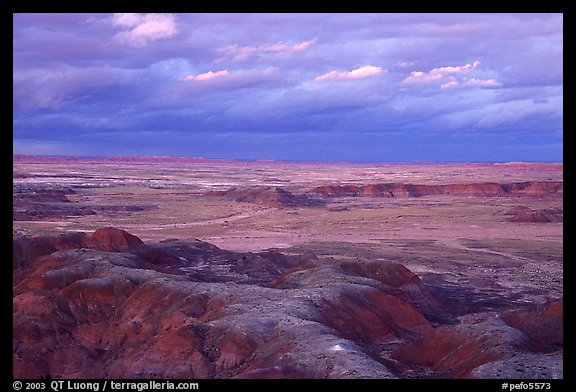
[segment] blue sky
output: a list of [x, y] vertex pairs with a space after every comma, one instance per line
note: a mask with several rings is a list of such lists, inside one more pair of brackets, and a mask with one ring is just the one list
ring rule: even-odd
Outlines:
[[119, 155], [150, 155], [250, 159], [404, 162], [415, 161], [563, 161], [563, 14], [14, 14], [13, 23], [13, 151], [18, 154], [100, 156]]

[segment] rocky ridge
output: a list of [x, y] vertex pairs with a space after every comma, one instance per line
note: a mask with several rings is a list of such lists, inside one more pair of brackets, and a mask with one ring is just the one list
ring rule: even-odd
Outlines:
[[533, 181], [531, 182], [503, 183], [480, 183], [462, 184], [428, 185], [393, 183], [362, 185], [328, 185], [316, 187], [306, 194], [310, 196], [324, 198], [341, 197], [420, 197], [434, 195], [441, 195], [487, 197], [514, 196], [524, 197], [563, 196], [563, 181]]
[[219, 197], [236, 202], [250, 203], [274, 208], [315, 207], [324, 206], [328, 200], [335, 198], [350, 197], [404, 198], [447, 195], [462, 197], [540, 197], [563, 198], [563, 181], [529, 181], [514, 183], [481, 183], [434, 185], [391, 183], [360, 185], [325, 185], [316, 187], [303, 194], [296, 195], [280, 187], [236, 187], [223, 191], [208, 191], [203, 194], [207, 197]]

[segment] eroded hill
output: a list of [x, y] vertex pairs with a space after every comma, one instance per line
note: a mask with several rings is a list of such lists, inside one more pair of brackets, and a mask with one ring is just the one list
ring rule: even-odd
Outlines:
[[[13, 268], [14, 296], [13, 340], [14, 378], [336, 378], [487, 377], [562, 378], [563, 306], [561, 298], [545, 304], [528, 306], [509, 302], [497, 312], [484, 313], [479, 321], [476, 315], [489, 309], [474, 307], [474, 313], [466, 314], [467, 304], [460, 304], [457, 315], [445, 304], [441, 289], [431, 293], [418, 275], [397, 262], [362, 259], [329, 260], [307, 253], [290, 255], [274, 251], [240, 253], [223, 250], [205, 242], [172, 240], [152, 245], [122, 230], [104, 227], [91, 234], [76, 233], [54, 236], [14, 238]], [[517, 358], [522, 358], [522, 370], [518, 366]]]

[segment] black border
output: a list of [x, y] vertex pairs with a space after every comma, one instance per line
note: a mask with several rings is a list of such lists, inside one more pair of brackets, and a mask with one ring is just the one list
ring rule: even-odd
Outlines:
[[[239, 2], [193, 2], [177, 1], [172, 3], [165, 1], [152, 4], [140, 2], [131, 4], [124, 2], [115, 2], [111, 5], [101, 2], [58, 2], [52, 1], [36, 2], [22, 0], [1, 2], [2, 11], [0, 24], [5, 31], [2, 35], [4, 40], [8, 41], [8, 37], [12, 37], [13, 13], [48, 12], [108, 12], [111, 8], [115, 11], [148, 12], [275, 12], [338, 12], [354, 13], [361, 12], [398, 12], [421, 13], [454, 12], [538, 13], [547, 12], [564, 14], [564, 46], [569, 49], [564, 59], [565, 79], [568, 95], [574, 92], [573, 75], [575, 69], [572, 52], [576, 48], [573, 27], [575, 22], [573, 13], [568, 10], [571, 0], [550, 0], [543, 2], [520, 2], [511, 0], [491, 3], [484, 1], [432, 1], [417, 3], [413, 1], [377, 2], [344, 2], [330, 3], [330, 10], [326, 9], [325, 3], [309, 2], [303, 6], [292, 3], [267, 2], [262, 4]], [[537, 382], [549, 382], [552, 390], [563, 390], [574, 379], [574, 375], [570, 370], [574, 368], [573, 361], [572, 314], [569, 310], [570, 317], [565, 320], [568, 332], [564, 345], [564, 380], [445, 380], [440, 379], [396, 380], [197, 380], [201, 390], [220, 388], [262, 388], [262, 390], [277, 386], [292, 388], [323, 387], [330, 388], [363, 388], [379, 390], [383, 387], [401, 388], [405, 387], [420, 390], [440, 388], [450, 390], [461, 391], [470, 387], [479, 387], [487, 391], [497, 390], [502, 391], [502, 383]], [[569, 179], [573, 174], [572, 155], [570, 149], [564, 149], [564, 166]], [[570, 132], [575, 132], [573, 110], [564, 111], [564, 127]], [[8, 150], [12, 142], [8, 137], [9, 121], [11, 117], [4, 115], [1, 120], [6, 123], [2, 133], [6, 140], [2, 142], [3, 149]], [[570, 249], [563, 248], [569, 252], [564, 265], [565, 276], [570, 278], [573, 274], [573, 261], [570, 255]], [[567, 309], [571, 309], [573, 291], [570, 285], [565, 285], [564, 292], [568, 305]], [[2, 348], [10, 358], [9, 363], [12, 364], [11, 347], [9, 339], [2, 339]], [[564, 206], [564, 213], [569, 225], [574, 210], [569, 204]], [[6, 380], [13, 380], [11, 365], [2, 369]], [[6, 194], [2, 194], [3, 206], [13, 206], [7, 189]], [[568, 196], [565, 200], [572, 200], [572, 180], [565, 183]], [[0, 156], [6, 160], [12, 159], [6, 150]], [[9, 284], [6, 284], [6, 298], [11, 298], [8, 293]], [[7, 79], [10, 71], [6, 68], [5, 73]], [[9, 82], [2, 83], [8, 90]], [[4, 61], [4, 67], [8, 68], [8, 62]], [[10, 168], [7, 161], [3, 167]], [[8, 97], [1, 102], [9, 102]], [[9, 309], [13, 308], [10, 301]], [[9, 46], [7, 41], [5, 47]]]

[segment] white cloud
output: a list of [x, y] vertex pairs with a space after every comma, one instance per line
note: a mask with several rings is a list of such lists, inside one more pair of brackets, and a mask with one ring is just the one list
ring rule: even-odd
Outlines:
[[246, 61], [254, 56], [267, 53], [284, 54], [284, 55], [304, 50], [308, 48], [316, 42], [316, 38], [291, 45], [282, 42], [270, 43], [258, 46], [241, 46], [237, 44], [230, 45], [222, 48], [218, 48], [217, 52], [224, 55], [224, 56], [231, 57], [233, 61], [239, 62]]
[[132, 27], [136, 26], [142, 22], [143, 16], [142, 14], [132, 13], [115, 13], [112, 18], [112, 24], [118, 26], [128, 27]]
[[466, 88], [485, 88], [498, 87], [502, 86], [502, 83], [498, 82], [494, 79], [487, 79], [485, 80], [473, 78], [462, 78], [458, 82], [453, 76], [450, 80], [440, 86], [443, 89]]
[[433, 73], [427, 73], [420, 71], [412, 71], [409, 76], [404, 79], [402, 83], [405, 84], [414, 84], [427, 83], [439, 80], [443, 78], [442, 74], [437, 73], [431, 74]]
[[463, 66], [452, 66], [433, 68], [430, 72], [430, 74], [445, 74], [462, 73], [466, 73], [476, 68], [477, 68], [480, 63], [481, 62], [477, 60], [470, 64], [470, 63]]
[[190, 81], [194, 80], [199, 81], [206, 81], [221, 78], [230, 76], [230, 72], [227, 70], [223, 70], [219, 71], [215, 71], [217, 72], [210, 71], [196, 75], [189, 75], [184, 77], [183, 80]]
[[490, 79], [484, 80], [472, 78], [468, 79], [464, 78], [464, 81], [462, 85], [465, 87], [498, 87], [503, 85], [499, 82], [494, 79]]
[[166, 39], [175, 35], [178, 31], [174, 15], [168, 14], [137, 14], [130, 13], [126, 14], [113, 14], [112, 21], [112, 25], [128, 28], [128, 30], [122, 31], [116, 34], [114, 38], [119, 42], [134, 46], [143, 46], [150, 42], [162, 39]]
[[460, 85], [459, 84], [455, 79], [453, 79], [443, 84], [442, 83], [440, 87], [443, 89], [449, 89], [456, 88]]
[[203, 85], [212, 87], [227, 88], [233, 89], [247, 87], [281, 80], [281, 76], [276, 67], [268, 67], [263, 69], [254, 68], [250, 69], [243, 69], [231, 71], [226, 69], [215, 71], [209, 71], [197, 74], [189, 74], [179, 79], [186, 82], [194, 82], [198, 85]]
[[359, 79], [376, 76], [382, 73], [384, 70], [380, 67], [369, 65], [354, 69], [351, 71], [331, 71], [315, 78], [314, 81], [320, 82], [323, 81], [335, 79], [344, 80], [350, 80]]
[[429, 72], [419, 71], [413, 71], [400, 83], [404, 85], [430, 84], [434, 83], [438, 86], [443, 89], [470, 88], [489, 88], [503, 85], [495, 79], [482, 79], [462, 77], [459, 79], [454, 75], [465, 74], [474, 70], [480, 65], [480, 61], [476, 61], [460, 66], [449, 66], [433, 68]]

